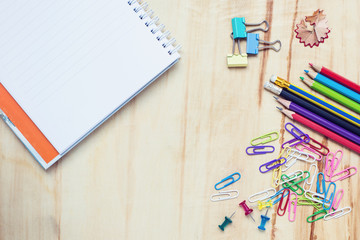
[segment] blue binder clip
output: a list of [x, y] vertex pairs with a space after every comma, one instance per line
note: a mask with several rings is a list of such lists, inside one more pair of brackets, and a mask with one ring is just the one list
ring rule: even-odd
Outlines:
[[[215, 188], [216, 190], [220, 190], [234, 183], [240, 179], [241, 177], [240, 173], [236, 172], [231, 175], [223, 179], [219, 182], [215, 184]], [[222, 186], [219, 187], [217, 186], [223, 183], [229, 181], [227, 180], [231, 180], [231, 181], [227, 183]], [[238, 178], [236, 179], [232, 176], [236, 176], [237, 174]]]
[[[259, 39], [259, 34], [249, 33], [247, 35], [247, 54], [258, 54], [259, 51], [266, 49], [272, 49], [277, 52], [280, 51], [281, 47], [281, 42], [282, 41], [278, 40], [271, 42], [266, 41]], [[263, 47], [259, 47], [259, 44], [261, 43], [268, 46]], [[279, 48], [275, 48], [273, 45], [277, 44], [275, 43], [279, 43]]]
[[[243, 17], [240, 18], [238, 17], [232, 19], [232, 23], [233, 35], [234, 39], [246, 38], [248, 33], [256, 31], [260, 31], [267, 32], [269, 29], [269, 25], [267, 21], [265, 20], [259, 23], [246, 23], [245, 18]], [[266, 28], [256, 28], [246, 31], [246, 26], [259, 26], [264, 23], [266, 24]]]

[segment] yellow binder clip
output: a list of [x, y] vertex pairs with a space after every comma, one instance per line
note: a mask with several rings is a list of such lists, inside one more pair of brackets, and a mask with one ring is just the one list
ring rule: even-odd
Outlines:
[[[227, 63], [228, 67], [246, 67], [248, 63], [247, 56], [247, 54], [246, 53], [242, 54], [241, 51], [240, 46], [240, 42], [235, 40], [233, 37], [233, 33], [229, 36], [233, 39], [233, 47], [232, 54], [228, 54], [227, 57]], [[239, 51], [239, 54], [235, 54], [235, 42], [237, 43]]]

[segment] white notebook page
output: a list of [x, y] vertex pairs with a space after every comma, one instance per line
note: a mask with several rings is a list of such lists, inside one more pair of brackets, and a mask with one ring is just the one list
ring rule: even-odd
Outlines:
[[170, 55], [150, 31], [152, 27], [146, 27], [144, 23], [133, 10], [134, 6], [129, 6], [126, 0], [1, 0], [0, 5], [0, 81], [59, 152], [63, 153], [115, 110], [179, 58], [177, 53]]

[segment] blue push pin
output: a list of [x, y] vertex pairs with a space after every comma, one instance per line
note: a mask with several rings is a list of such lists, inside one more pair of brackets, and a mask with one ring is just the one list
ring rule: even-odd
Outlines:
[[266, 229], [265, 230], [265, 225], [268, 220], [270, 220], [269, 216], [268, 218], [267, 215], [269, 209], [267, 209], [265, 216], [263, 215], [261, 215], [261, 223], [259, 227], [258, 225], [258, 229], [265, 231]]
[[229, 218], [225, 216], [225, 218], [224, 222], [220, 225], [218, 225], [221, 230], [224, 231], [225, 227], [229, 224], [232, 223], [231, 217], [232, 218], [236, 211], [229, 217], [231, 218]]

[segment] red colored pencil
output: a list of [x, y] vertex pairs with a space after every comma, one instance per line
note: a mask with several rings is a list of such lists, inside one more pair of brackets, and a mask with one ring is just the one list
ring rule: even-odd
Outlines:
[[312, 64], [313, 63], [309, 63], [309, 64], [316, 72], [320, 73], [325, 76], [347, 87], [358, 93], [360, 93], [360, 85], [357, 84], [334, 72], [329, 69], [324, 67], [320, 67]]
[[290, 118], [300, 123], [329, 138], [350, 149], [358, 153], [360, 153], [360, 146], [329, 130], [306, 118], [292, 111], [284, 109], [278, 107], [279, 110], [284, 114]]

